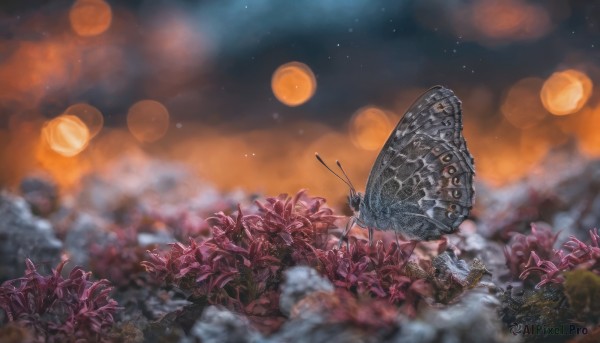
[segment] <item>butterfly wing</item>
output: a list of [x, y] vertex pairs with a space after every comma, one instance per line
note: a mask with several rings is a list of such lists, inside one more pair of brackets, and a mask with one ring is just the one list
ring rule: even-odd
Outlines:
[[403, 233], [410, 238], [424, 240], [439, 238], [443, 234], [454, 232], [458, 226], [467, 216], [472, 206], [474, 193], [473, 184], [474, 168], [473, 159], [467, 149], [462, 132], [462, 114], [460, 101], [451, 90], [437, 85], [419, 97], [402, 118], [384, 145], [371, 171], [368, 181], [359, 219], [368, 226], [384, 230], [390, 229]]

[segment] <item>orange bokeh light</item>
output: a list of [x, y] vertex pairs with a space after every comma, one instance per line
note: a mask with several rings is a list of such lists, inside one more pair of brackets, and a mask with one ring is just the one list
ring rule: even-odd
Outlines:
[[525, 39], [536, 38], [541, 36], [548, 31], [550, 24], [550, 19], [546, 11], [541, 7], [535, 6], [519, 0], [481, 0], [473, 3], [471, 19], [475, 28], [485, 36], [491, 39]]
[[577, 129], [578, 139], [578, 146], [583, 154], [591, 158], [600, 158], [600, 134], [598, 134], [598, 130], [600, 127], [600, 104], [594, 108], [585, 108], [581, 113], [581, 115], [578, 121]]
[[51, 150], [65, 157], [72, 157], [78, 154], [86, 148], [90, 138], [89, 130], [85, 124], [77, 117], [73, 115], [62, 115], [47, 122], [42, 129], [42, 135]]
[[574, 113], [582, 109], [585, 104], [588, 100], [592, 92], [593, 84], [589, 77], [585, 74], [579, 71], [572, 69], [559, 72], [555, 72], [545, 81], [540, 93], [541, 100], [545, 108], [551, 113], [557, 115], [566, 115]]
[[104, 123], [104, 119], [101, 112], [95, 107], [85, 103], [79, 103], [71, 106], [65, 110], [65, 114], [77, 116], [88, 128], [90, 136], [90, 139], [94, 137], [99, 133], [102, 128]]
[[534, 126], [543, 120], [547, 114], [539, 98], [539, 93], [543, 83], [542, 79], [532, 77], [519, 80], [510, 88], [501, 106], [501, 112], [510, 124], [520, 129], [526, 129]]
[[27, 107], [38, 102], [49, 90], [69, 87], [80, 75], [80, 66], [77, 62], [81, 55], [74, 45], [67, 41], [53, 39], [44, 41], [21, 41], [15, 42], [15, 49], [3, 55], [0, 67], [0, 101], [21, 102]]
[[286, 105], [293, 107], [298, 106], [308, 101], [314, 95], [317, 86], [315, 77], [311, 69], [305, 64], [298, 62], [290, 62], [279, 67], [273, 74], [271, 82], [272, 91], [278, 100]]
[[95, 36], [103, 33], [110, 27], [112, 20], [112, 11], [109, 4], [102, 0], [77, 0], [73, 5], [69, 13], [69, 17], [72, 29], [80, 36], [86, 37]]
[[482, 181], [487, 185], [498, 187], [503, 186], [521, 179], [534, 165], [539, 160], [539, 156], [545, 153], [542, 146], [535, 142], [535, 146], [531, 148], [529, 140], [522, 139], [531, 133], [524, 133], [528, 130], [519, 131], [515, 130], [513, 125], [506, 120], [502, 120], [492, 125], [478, 128], [478, 135], [473, 136], [467, 143], [472, 152], [476, 162], [477, 174], [478, 181]]
[[360, 109], [352, 116], [350, 127], [350, 136], [354, 145], [362, 149], [371, 151], [380, 149], [389, 135], [392, 129], [392, 125], [386, 113], [377, 107], [369, 106]]
[[153, 100], [143, 100], [134, 104], [129, 110], [127, 117], [127, 123], [130, 133], [139, 141], [145, 143], [157, 141], [165, 135], [169, 126], [169, 113], [165, 106], [158, 102]]

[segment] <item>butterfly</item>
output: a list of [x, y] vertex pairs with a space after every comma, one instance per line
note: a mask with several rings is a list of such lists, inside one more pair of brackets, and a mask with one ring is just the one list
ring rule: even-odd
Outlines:
[[474, 200], [474, 160], [467, 148], [466, 142], [462, 134], [462, 115], [461, 102], [451, 90], [441, 86], [435, 86], [424, 93], [413, 103], [396, 126], [383, 146], [370, 172], [364, 195], [356, 191], [340, 163], [335, 161], [345, 177], [345, 180], [328, 167], [317, 153], [316, 157], [323, 165], [350, 187], [348, 202], [354, 214], [350, 219], [340, 241], [339, 246], [355, 223], [369, 230], [369, 241], [372, 245], [373, 230], [391, 230], [412, 241], [433, 240], [440, 239], [443, 235], [456, 232], [471, 210]]

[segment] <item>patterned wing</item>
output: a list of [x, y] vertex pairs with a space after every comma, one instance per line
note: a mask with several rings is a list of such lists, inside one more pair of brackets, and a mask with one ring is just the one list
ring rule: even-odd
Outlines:
[[474, 169], [473, 160], [466, 147], [466, 143], [462, 134], [462, 116], [460, 102], [456, 96], [448, 89], [439, 86], [431, 89], [423, 95], [414, 103], [389, 137], [376, 161], [370, 174], [359, 219], [368, 226], [384, 230], [392, 229], [403, 233], [411, 239], [436, 239], [443, 234], [452, 233], [467, 216], [472, 206], [474, 193], [473, 184]]
[[462, 112], [460, 100], [456, 97], [452, 91], [441, 86], [435, 86], [427, 91], [413, 103], [409, 109], [397, 125], [395, 132], [399, 140], [401, 140], [419, 133], [424, 133], [429, 135], [433, 138], [440, 138], [450, 142], [457, 147], [464, 145], [464, 139], [462, 136]]

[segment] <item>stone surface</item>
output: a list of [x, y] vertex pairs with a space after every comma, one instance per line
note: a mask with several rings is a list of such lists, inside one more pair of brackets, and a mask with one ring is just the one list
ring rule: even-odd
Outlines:
[[22, 196], [30, 206], [33, 213], [39, 216], [46, 217], [56, 210], [57, 210], [59, 202], [58, 188], [54, 182], [48, 177], [36, 176], [38, 177], [28, 177], [22, 180], [19, 188]]
[[49, 222], [33, 215], [29, 206], [24, 199], [2, 192], [0, 196], [0, 281], [21, 277], [25, 270], [25, 259], [29, 258], [40, 267], [40, 272], [47, 272], [59, 263], [62, 243], [57, 239]]
[[519, 338], [511, 334], [509, 330], [503, 326], [495, 310], [500, 304], [498, 298], [477, 290], [465, 295], [460, 302], [442, 310], [429, 309], [420, 320], [409, 321], [403, 322], [400, 332], [389, 342], [400, 343], [478, 343], [483, 341], [493, 343], [514, 343], [519, 342]]
[[191, 337], [197, 339], [203, 343], [256, 343], [264, 341], [261, 335], [251, 328], [247, 318], [233, 313], [225, 309], [221, 309], [214, 306], [210, 306], [205, 309], [200, 319], [193, 326], [190, 333]]
[[281, 285], [280, 306], [280, 310], [287, 316], [289, 316], [291, 310], [294, 305], [308, 294], [319, 291], [331, 292], [334, 290], [333, 286], [329, 280], [319, 275], [317, 271], [308, 267], [300, 266], [291, 268], [285, 271], [285, 282]]

